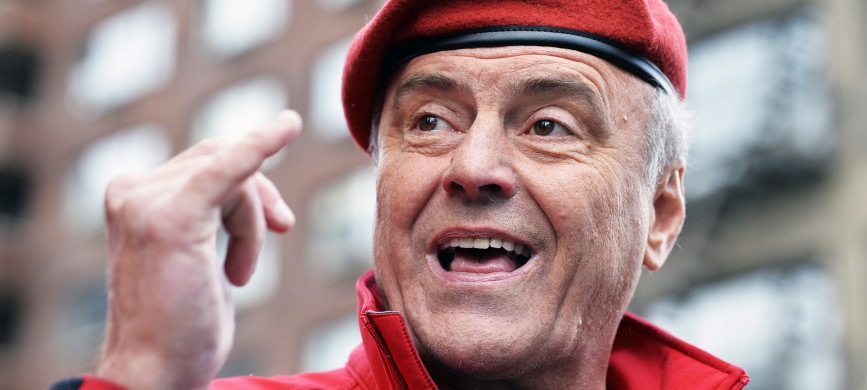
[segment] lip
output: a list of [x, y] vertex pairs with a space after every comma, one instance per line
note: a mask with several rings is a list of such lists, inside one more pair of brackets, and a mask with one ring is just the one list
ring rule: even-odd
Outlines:
[[[480, 228], [454, 227], [442, 231], [434, 235], [434, 239], [428, 244], [427, 257], [428, 265], [435, 276], [449, 284], [479, 283], [503, 281], [520, 277], [528, 273], [534, 263], [538, 253], [536, 247], [527, 241], [512, 234], [495, 228], [485, 227]], [[483, 237], [498, 238], [522, 244], [530, 249], [531, 256], [527, 263], [512, 272], [497, 272], [486, 274], [473, 274], [447, 271], [440, 264], [437, 254], [440, 246], [454, 238], [464, 238], [467, 237]]]
[[514, 235], [494, 228], [470, 228], [459, 227], [455, 228], [450, 228], [436, 234], [428, 246], [427, 253], [436, 253], [441, 245], [446, 243], [455, 238], [478, 237], [483, 237], [498, 238], [511, 241], [515, 243], [519, 243], [530, 249], [531, 253], [536, 254], [536, 248], [525, 240]]

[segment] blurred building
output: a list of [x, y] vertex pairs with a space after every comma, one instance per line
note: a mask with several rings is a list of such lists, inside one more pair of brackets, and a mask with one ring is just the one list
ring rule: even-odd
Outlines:
[[[351, 37], [379, 7], [382, 0], [143, 0], [6, 0], [0, 4], [0, 389], [39, 389], [66, 375], [92, 370], [100, 349], [105, 311], [105, 233], [102, 223], [102, 192], [109, 179], [118, 173], [147, 169], [206, 137], [236, 138], [288, 105], [305, 116], [305, 130], [297, 142], [268, 162], [264, 170], [281, 189], [300, 221], [294, 231], [286, 236], [269, 236], [251, 285], [234, 291], [239, 311], [236, 344], [222, 375], [276, 375], [338, 366], [360, 338], [354, 317], [354, 279], [370, 266], [374, 195], [372, 166], [346, 133], [339, 96], [341, 65]], [[755, 389], [867, 389], [867, 203], [863, 194], [867, 192], [867, 38], [867, 0], [789, 0], [747, 1], [670, 0], [670, 5], [683, 23], [690, 41], [690, 100], [696, 123], [687, 178], [688, 218], [678, 247], [662, 271], [645, 274], [631, 308], [684, 338], [747, 368]]]

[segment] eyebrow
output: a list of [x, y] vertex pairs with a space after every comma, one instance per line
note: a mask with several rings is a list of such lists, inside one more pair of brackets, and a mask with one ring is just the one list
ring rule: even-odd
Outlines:
[[529, 95], [539, 95], [553, 92], [574, 95], [580, 95], [589, 100], [593, 100], [594, 96], [586, 84], [569, 79], [551, 78], [536, 78], [521, 81], [514, 90], [520, 94]]
[[[591, 130], [598, 136], [604, 139], [610, 134], [610, 130], [605, 119], [605, 112], [599, 98], [586, 83], [566, 78], [533, 78], [521, 81], [511, 88], [510, 92], [513, 97], [527, 96], [534, 97], [541, 97], [545, 95], [553, 95], [569, 97], [575, 97], [587, 103], [592, 115], [592, 121], [596, 124]], [[408, 76], [398, 82], [392, 102], [392, 109], [396, 112], [403, 97], [411, 92], [426, 88], [432, 88], [444, 92], [451, 92], [459, 90], [468, 91], [469, 87], [452, 78], [439, 74], [422, 74]]]
[[575, 97], [586, 102], [592, 114], [594, 122], [599, 122], [596, 131], [600, 136], [605, 137], [610, 133], [607, 123], [604, 119], [605, 115], [602, 104], [599, 98], [587, 84], [582, 82], [571, 79], [559, 78], [535, 78], [522, 81], [510, 89], [513, 96], [526, 96], [539, 97], [545, 95], [559, 95], [569, 97]]
[[449, 92], [457, 90], [470, 90], [467, 86], [460, 83], [453, 79], [442, 75], [431, 74], [427, 75], [419, 75], [411, 76], [405, 79], [401, 80], [395, 90], [395, 93], [392, 101], [393, 109], [396, 109], [403, 96], [409, 93], [420, 89], [431, 88], [445, 92]]

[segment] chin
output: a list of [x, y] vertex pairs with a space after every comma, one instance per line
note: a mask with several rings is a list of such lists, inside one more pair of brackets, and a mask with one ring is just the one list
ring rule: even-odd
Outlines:
[[[434, 371], [443, 371], [446, 375], [483, 380], [507, 380], [517, 378], [555, 360], [558, 351], [564, 348], [552, 348], [557, 344], [556, 339], [538, 343], [540, 329], [523, 329], [515, 326], [514, 319], [508, 324], [497, 321], [476, 321], [458, 316], [440, 323], [443, 329], [451, 329], [448, 333], [436, 332], [438, 330], [417, 332], [420, 353], [427, 367], [436, 367]], [[449, 322], [462, 324], [450, 325]]]
[[448, 375], [481, 380], [509, 380], [514, 379], [536, 368], [537, 365], [530, 366], [526, 363], [526, 359], [517, 357], [525, 354], [519, 353], [510, 353], [500, 350], [496, 351], [484, 350], [480, 348], [464, 348], [450, 345], [441, 350], [429, 351], [424, 358], [426, 367], [437, 367]]

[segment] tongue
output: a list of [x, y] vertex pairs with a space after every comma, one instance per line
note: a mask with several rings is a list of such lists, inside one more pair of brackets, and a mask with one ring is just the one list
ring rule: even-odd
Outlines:
[[490, 250], [480, 256], [476, 253], [469, 251], [457, 250], [455, 256], [450, 265], [451, 272], [477, 273], [484, 274], [498, 272], [512, 272], [517, 268], [515, 263], [505, 251], [500, 250], [496, 251]]

